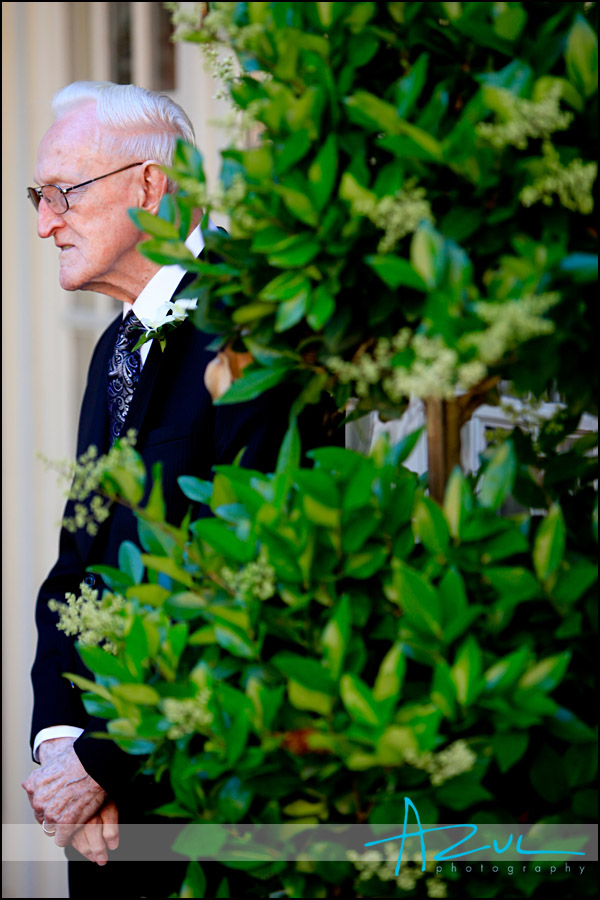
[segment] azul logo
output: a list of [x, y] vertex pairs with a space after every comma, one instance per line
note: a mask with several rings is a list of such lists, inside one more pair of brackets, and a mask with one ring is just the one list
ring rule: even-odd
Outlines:
[[[420, 841], [422, 864], [422, 870], [425, 871], [426, 856], [425, 835], [429, 833], [468, 828], [470, 832], [449, 847], [434, 854], [433, 859], [447, 861], [471, 856], [482, 851], [493, 849], [494, 853], [501, 855], [511, 847], [513, 840], [512, 832], [503, 847], [499, 846], [496, 840], [478, 847], [466, 849], [459, 853], [451, 853], [457, 848], [465, 844], [477, 835], [478, 825], [471, 823], [426, 827], [422, 826], [417, 808], [409, 797], [405, 797], [405, 805], [404, 828], [402, 832], [382, 839], [365, 843], [364, 847], [368, 847], [400, 840], [400, 848], [395, 873], [397, 877], [400, 869], [405, 841], [409, 838], [418, 837]], [[544, 854], [555, 856], [563, 855], [570, 856], [585, 856], [585, 852], [578, 852], [571, 850], [554, 850], [522, 849], [523, 834], [519, 834], [515, 846], [515, 852], [524, 856], [538, 856]], [[407, 831], [409, 808], [414, 812], [417, 829], [413, 831]]]

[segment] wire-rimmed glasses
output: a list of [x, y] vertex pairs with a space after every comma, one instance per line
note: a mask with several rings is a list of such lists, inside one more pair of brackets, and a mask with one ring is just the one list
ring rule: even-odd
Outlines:
[[27, 187], [27, 194], [37, 211], [42, 199], [46, 202], [51, 211], [56, 214], [63, 214], [67, 212], [69, 208], [68, 200], [66, 195], [70, 192], [93, 183], [97, 181], [139, 165], [144, 163], [136, 161], [113, 171], [65, 189], [55, 184], [49, 184], [38, 187]]

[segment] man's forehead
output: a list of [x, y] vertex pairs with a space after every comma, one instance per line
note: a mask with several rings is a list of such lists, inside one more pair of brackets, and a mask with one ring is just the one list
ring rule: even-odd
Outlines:
[[96, 120], [94, 110], [86, 106], [68, 113], [52, 124], [40, 142], [34, 175], [38, 183], [48, 183], [59, 179], [66, 181], [76, 180], [82, 171], [87, 172], [90, 165], [96, 164], [101, 156], [100, 145], [100, 128]]

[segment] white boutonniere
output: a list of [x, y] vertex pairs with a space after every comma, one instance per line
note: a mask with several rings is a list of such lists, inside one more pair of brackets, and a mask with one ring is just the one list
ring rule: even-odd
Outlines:
[[133, 349], [137, 349], [147, 342], [154, 339], [158, 339], [162, 352], [166, 345], [166, 337], [168, 333], [180, 325], [187, 317], [190, 311], [194, 310], [197, 305], [197, 299], [182, 299], [173, 301], [166, 301], [160, 305], [152, 317], [147, 317], [143, 315], [138, 315], [139, 320], [144, 326], [146, 330]]

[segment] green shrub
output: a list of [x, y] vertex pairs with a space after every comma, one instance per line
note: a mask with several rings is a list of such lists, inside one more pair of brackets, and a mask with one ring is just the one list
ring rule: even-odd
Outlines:
[[[178, 196], [164, 200], [161, 220], [142, 223], [152, 237], [142, 251], [157, 262], [178, 262], [199, 276], [187, 295], [199, 297], [195, 323], [222, 345], [250, 352], [255, 360], [218, 403], [238, 402], [286, 380], [301, 387], [275, 473], [267, 475], [233, 466], [218, 466], [213, 483], [182, 477], [179, 485], [191, 502], [209, 503], [214, 516], [177, 526], [165, 523], [158, 469], [150, 501], [138, 514], [140, 546], [123, 544], [118, 570], [101, 569], [112, 594], [71, 603], [70, 618], [102, 607], [106, 633], [78, 649], [97, 682], [82, 682], [89, 711], [108, 718], [111, 736], [131, 754], [150, 754], [150, 770], [169, 772], [176, 800], [163, 814], [199, 822], [396, 823], [403, 820], [405, 794], [416, 802], [423, 821], [593, 821], [596, 766], [592, 673], [597, 541], [596, 436], [584, 436], [564, 450], [584, 411], [595, 412], [594, 229], [590, 219], [597, 103], [596, 3], [288, 3], [212, 3], [213, 12], [187, 38], [210, 46], [220, 37], [235, 53], [243, 72], [228, 82], [233, 102], [262, 129], [258, 147], [224, 152], [220, 197], [208, 197], [199, 152], [180, 144], [171, 176], [181, 185]], [[355, 395], [359, 412], [401, 415], [411, 395], [467, 409], [501, 378], [531, 400], [559, 392], [558, 414], [529, 434], [518, 428], [491, 444], [472, 476], [455, 469], [435, 502], [425, 482], [403, 466], [419, 434], [394, 447], [380, 439], [369, 456], [330, 446], [312, 451], [304, 468], [295, 420], [302, 406], [331, 391], [340, 409]], [[351, 864], [248, 864], [227, 875], [238, 893], [324, 898], [340, 883], [345, 895], [392, 896], [421, 889], [414, 883], [361, 879]], [[203, 227], [208, 257], [196, 262], [182, 246], [192, 205], [228, 211], [229, 234]], [[105, 493], [137, 505], [144, 476], [137, 468], [131, 485], [104, 478]], [[427, 891], [481, 892], [482, 886], [439, 885], [428, 875]], [[204, 875], [192, 863], [186, 895], [201, 896]], [[529, 896], [537, 886], [515, 877], [511, 896]], [[500, 511], [512, 497], [524, 511], [504, 517]]]

